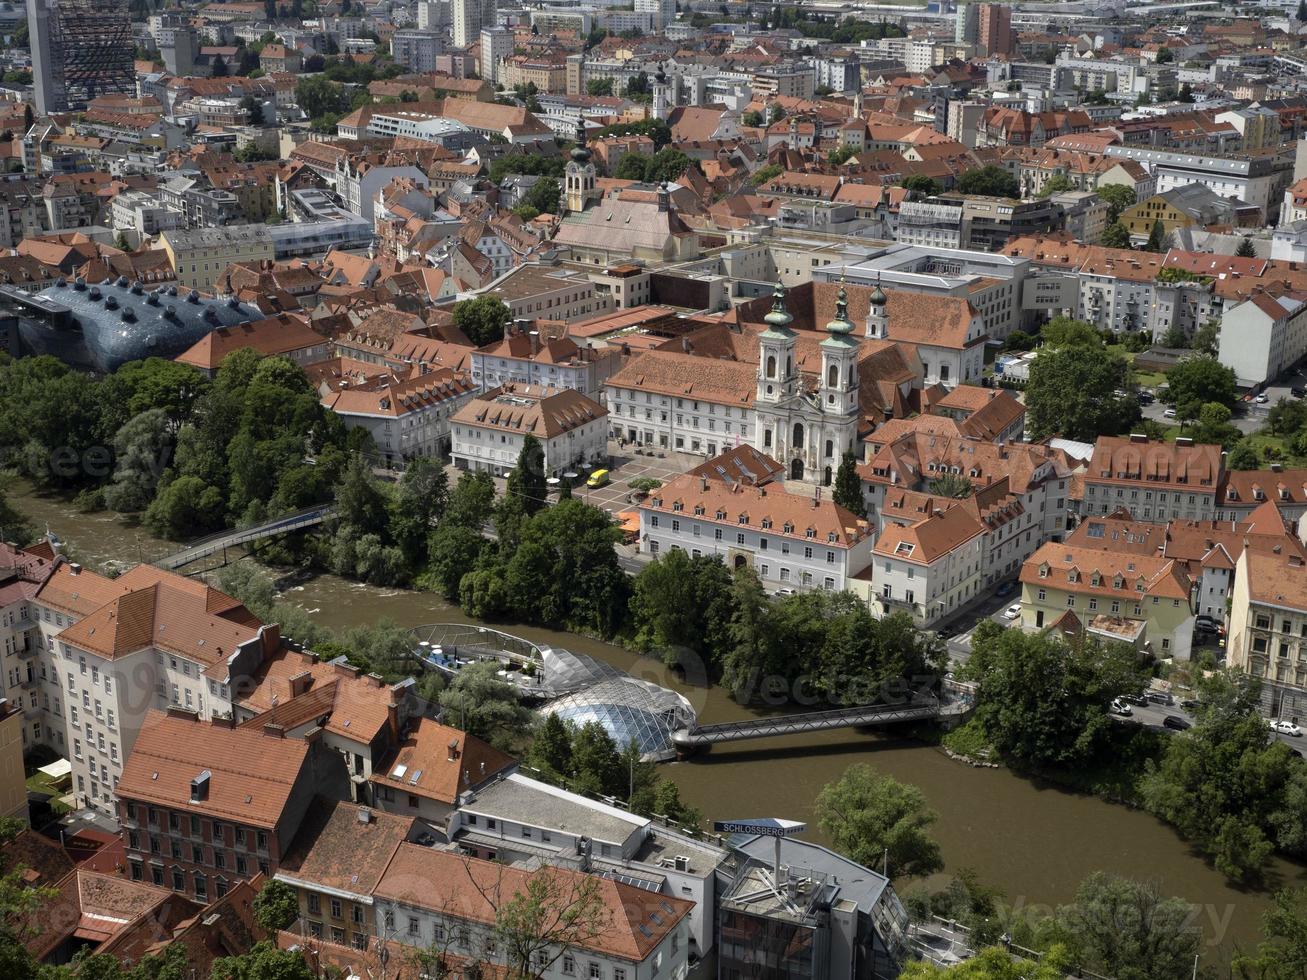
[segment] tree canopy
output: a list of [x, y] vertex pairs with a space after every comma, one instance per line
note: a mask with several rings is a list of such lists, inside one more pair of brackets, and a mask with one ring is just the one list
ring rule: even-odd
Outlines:
[[929, 828], [937, 819], [937, 814], [929, 808], [920, 789], [879, 773], [869, 765], [859, 764], [848, 768], [840, 778], [822, 789], [815, 803], [818, 826], [830, 837], [834, 848], [858, 863], [870, 868], [884, 871], [892, 879], [930, 874], [944, 867], [939, 845], [929, 836]]
[[1085, 346], [1071, 346], [1042, 352], [1031, 363], [1029, 381], [1025, 393], [1031, 439], [1042, 439], [1052, 435], [1092, 442], [1100, 435], [1112, 435], [1127, 431], [1142, 416], [1137, 400], [1129, 394], [1129, 364], [1123, 355]]

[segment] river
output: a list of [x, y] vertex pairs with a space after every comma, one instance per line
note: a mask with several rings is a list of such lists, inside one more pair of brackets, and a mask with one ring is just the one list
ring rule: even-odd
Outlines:
[[[1045, 906], [1070, 900], [1079, 881], [1097, 869], [1157, 882], [1162, 891], [1195, 903], [1215, 960], [1234, 942], [1246, 948], [1260, 938], [1260, 915], [1269, 903], [1267, 892], [1235, 890], [1167, 827], [1146, 813], [1036, 783], [1003, 770], [973, 768], [950, 760], [936, 748], [894, 738], [836, 730], [720, 746], [705, 755], [663, 767], [663, 773], [676, 781], [683, 798], [711, 819], [773, 816], [810, 821], [812, 801], [823, 785], [836, 778], [851, 764], [865, 762], [903, 781], [918, 785], [940, 817], [933, 830], [950, 872], [969, 867], [1018, 907]], [[287, 591], [282, 598], [302, 606], [326, 626], [338, 628], [388, 617], [406, 626], [468, 619], [434, 595], [398, 590], [382, 590], [322, 574]], [[38, 495], [22, 484], [14, 484], [9, 500], [40, 527], [46, 526], [63, 538], [75, 557], [94, 569], [109, 561], [151, 560], [176, 548], [108, 514], [80, 514], [63, 499]], [[689, 688], [659, 663], [594, 639], [509, 624], [504, 628], [529, 638], [594, 656], [685, 693], [704, 723], [738, 720], [752, 716], [718, 689]], [[1277, 860], [1271, 876], [1280, 884], [1307, 884], [1307, 868]], [[808, 836], [822, 840], [814, 826]]]

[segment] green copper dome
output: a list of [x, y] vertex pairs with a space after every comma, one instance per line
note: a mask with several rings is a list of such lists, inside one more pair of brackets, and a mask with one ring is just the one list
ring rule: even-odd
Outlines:
[[826, 331], [833, 336], [846, 336], [852, 333], [855, 328], [848, 316], [847, 295], [842, 284], [837, 297], [835, 316], [826, 326]]
[[794, 319], [785, 306], [785, 290], [778, 284], [774, 291], [772, 308], [764, 317], [764, 322], [767, 326], [766, 334], [788, 338], [793, 335], [789, 328]]

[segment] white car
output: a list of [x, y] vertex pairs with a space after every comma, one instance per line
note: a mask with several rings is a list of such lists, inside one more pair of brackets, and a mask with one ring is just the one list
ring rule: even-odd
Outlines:
[[1269, 721], [1269, 727], [1278, 734], [1296, 737], [1301, 736], [1302, 732], [1298, 725], [1292, 722], [1273, 719]]
[[1264, 404], [1268, 403], [1269, 399], [1268, 395], [1264, 392], [1256, 395], [1253, 401], [1258, 404]]
[[1167, 408], [1163, 414], [1165, 418], [1172, 419], [1177, 418], [1178, 412], [1173, 408]]
[[1019, 618], [1022, 608], [1019, 602], [1008, 607], [1004, 612], [1004, 618], [1008, 620], [1013, 620]]
[[1112, 713], [1122, 716], [1132, 716], [1133, 712], [1130, 705], [1120, 698], [1116, 698], [1111, 703], [1110, 709]]

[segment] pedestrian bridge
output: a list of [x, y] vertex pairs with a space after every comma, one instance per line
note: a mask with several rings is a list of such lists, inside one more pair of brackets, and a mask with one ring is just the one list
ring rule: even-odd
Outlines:
[[718, 743], [852, 727], [876, 726], [915, 721], [934, 720], [946, 715], [962, 715], [970, 706], [961, 702], [943, 701], [933, 696], [918, 696], [904, 703], [861, 706], [785, 715], [768, 718], [679, 729], [672, 733], [672, 742], [678, 750], [694, 750]]
[[192, 542], [182, 549], [155, 562], [157, 567], [174, 571], [230, 548], [321, 524], [335, 513], [334, 505], [320, 504], [289, 515], [285, 515], [251, 526], [224, 531]]

